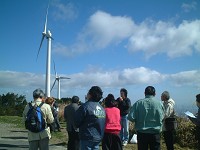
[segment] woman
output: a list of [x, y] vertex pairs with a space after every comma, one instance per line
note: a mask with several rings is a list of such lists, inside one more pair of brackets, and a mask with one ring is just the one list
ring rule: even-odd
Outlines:
[[122, 150], [122, 143], [120, 138], [119, 135], [121, 129], [120, 120], [120, 110], [116, 107], [116, 102], [113, 95], [112, 94], [108, 94], [108, 95], [105, 99], [105, 107], [106, 116], [105, 131], [104, 136], [102, 142], [102, 150]]

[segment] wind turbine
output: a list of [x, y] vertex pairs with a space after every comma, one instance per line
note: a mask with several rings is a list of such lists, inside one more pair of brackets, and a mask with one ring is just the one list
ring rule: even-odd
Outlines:
[[46, 18], [44, 26], [44, 31], [42, 33], [42, 37], [38, 52], [37, 55], [37, 59], [38, 57], [40, 52], [40, 48], [41, 49], [44, 38], [46, 37], [47, 41], [48, 41], [47, 44], [47, 51], [46, 66], [46, 73], [45, 88], [45, 92], [47, 97], [50, 97], [50, 76], [51, 60], [51, 40], [53, 39], [52, 36], [51, 32], [48, 30], [47, 32], [47, 19], [49, 6], [49, 2], [48, 5], [46, 13]]
[[58, 75], [57, 74], [55, 66], [55, 62], [54, 61], [54, 66], [55, 76], [55, 80], [52, 86], [51, 90], [51, 92], [57, 80], [58, 84], [57, 97], [59, 100], [60, 98], [60, 80], [63, 79], [71, 79], [67, 77], [63, 77]]

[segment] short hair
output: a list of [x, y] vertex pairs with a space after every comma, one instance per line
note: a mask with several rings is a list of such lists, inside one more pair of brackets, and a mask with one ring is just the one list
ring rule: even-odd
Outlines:
[[200, 94], [197, 94], [196, 97], [196, 101], [200, 103]]
[[108, 107], [115, 107], [117, 104], [113, 95], [114, 94], [108, 94], [108, 95], [105, 99], [105, 106]]
[[152, 86], [147, 86], [145, 89], [145, 95], [151, 95], [155, 96], [155, 88]]
[[41, 98], [45, 97], [45, 95], [43, 91], [39, 88], [33, 91], [33, 97], [34, 99]]
[[121, 88], [120, 92], [123, 92], [125, 96], [126, 98], [127, 96], [128, 92], [125, 88]]
[[77, 96], [73, 96], [72, 99], [72, 103], [78, 103], [79, 101], [79, 97]]
[[98, 86], [92, 86], [90, 90], [88, 92], [91, 96], [90, 100], [91, 99], [95, 101], [98, 102], [101, 100], [103, 93], [100, 87]]
[[168, 101], [170, 99], [170, 95], [168, 91], [164, 91], [162, 94], [162, 96], [165, 96]]

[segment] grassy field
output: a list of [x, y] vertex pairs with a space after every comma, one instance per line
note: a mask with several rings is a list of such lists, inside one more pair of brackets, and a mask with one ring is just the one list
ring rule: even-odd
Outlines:
[[[67, 144], [67, 139], [66, 124], [65, 122], [61, 122], [61, 125], [62, 129], [61, 127], [62, 132], [53, 132], [52, 135], [52, 139], [50, 141], [51, 144], [62, 145], [66, 146]], [[12, 124], [14, 127], [24, 129], [22, 130], [26, 129], [24, 127], [24, 121], [23, 123], [22, 117], [12, 116], [0, 116], [0, 123], [5, 123]], [[125, 148], [124, 146], [124, 150], [130, 150], [137, 149], [137, 144], [128, 144]], [[185, 148], [187, 147], [181, 148], [179, 145], [175, 144], [175, 149], [178, 150], [191, 150], [193, 149]], [[162, 150], [166, 150], [166, 148], [165, 144], [163, 140], [161, 140], [161, 148]]]

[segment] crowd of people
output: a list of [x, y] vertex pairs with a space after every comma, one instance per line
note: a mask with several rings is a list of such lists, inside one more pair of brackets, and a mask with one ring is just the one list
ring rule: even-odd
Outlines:
[[[108, 94], [103, 100], [101, 104], [100, 101], [102, 99], [103, 95], [102, 89], [98, 86], [92, 86], [88, 91], [86, 98], [86, 102], [79, 105], [80, 100], [78, 96], [73, 96], [71, 100], [71, 104], [67, 105], [64, 110], [64, 117], [66, 121], [66, 128], [68, 135], [68, 139], [67, 150], [98, 150], [101, 142], [102, 144], [102, 150], [122, 150], [128, 143], [130, 139], [129, 135], [129, 121], [134, 123], [134, 128], [137, 135], [137, 144], [138, 150], [160, 150], [161, 146], [160, 141], [162, 132], [166, 144], [167, 150], [174, 150], [174, 137], [177, 125], [174, 105], [175, 107], [175, 101], [170, 97], [170, 93], [168, 91], [164, 91], [161, 95], [160, 100], [156, 99], [156, 89], [152, 86], [147, 86], [144, 91], [144, 98], [136, 101], [131, 107], [131, 101], [128, 97], [128, 92], [124, 87], [120, 91], [120, 95], [116, 100], [113, 94]], [[58, 111], [53, 98], [47, 98], [44, 100], [44, 92], [40, 89], [36, 89], [33, 93], [34, 102], [32, 102], [32, 106], [36, 105], [38, 106], [43, 102], [45, 102], [41, 107], [41, 111], [43, 112], [43, 116], [48, 126], [42, 132], [34, 133], [28, 130], [29, 149], [34, 150], [38, 149], [45, 150], [49, 150], [49, 140], [51, 137], [51, 132], [56, 130], [60, 131], [60, 126], [57, 113]], [[198, 114], [196, 118], [188, 117], [199, 129], [200, 125], [200, 93], [196, 97], [196, 102], [199, 109]], [[29, 105], [27, 105], [24, 110], [23, 115], [25, 121], [29, 109]], [[200, 136], [197, 136], [198, 141], [200, 145]], [[200, 148], [199, 144], [197, 148]]]

